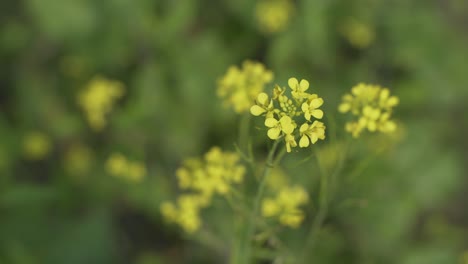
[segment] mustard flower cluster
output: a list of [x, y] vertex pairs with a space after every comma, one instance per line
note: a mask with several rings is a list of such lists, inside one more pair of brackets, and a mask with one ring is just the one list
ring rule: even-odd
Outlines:
[[200, 210], [208, 206], [211, 202], [213, 196], [217, 194], [223, 196], [230, 192], [233, 184], [237, 184], [242, 182], [247, 168], [240, 164], [240, 157], [237, 153], [231, 152], [224, 152], [218, 147], [213, 147], [205, 154], [203, 159], [189, 159], [184, 162], [183, 166], [176, 171], [179, 188], [188, 192], [180, 196], [175, 203], [171, 202], [164, 202], [161, 206], [161, 213], [168, 221], [178, 224], [188, 233], [192, 233], [198, 230], [201, 225]]
[[236, 66], [229, 67], [226, 73], [218, 82], [217, 95], [223, 99], [225, 105], [233, 108], [238, 114], [248, 110], [255, 98], [257, 94], [263, 91], [265, 85], [273, 80], [273, 73], [269, 70], [261, 63], [247, 60], [243, 62], [241, 69]]
[[351, 94], [345, 94], [338, 109], [342, 113], [350, 112], [359, 119], [346, 123], [346, 131], [351, 133], [354, 137], [358, 137], [364, 129], [373, 132], [377, 132], [390, 133], [396, 131], [396, 123], [391, 118], [393, 109], [399, 102], [398, 97], [390, 95], [389, 89], [374, 85], [370, 85], [361, 83], [351, 88]]
[[147, 173], [145, 165], [141, 162], [137, 161], [130, 161], [125, 158], [122, 154], [118, 153], [113, 153], [106, 162], [106, 169], [109, 174], [113, 176], [127, 180], [133, 182], [139, 182], [145, 177]]
[[375, 38], [375, 33], [372, 27], [365, 23], [359, 21], [355, 19], [348, 19], [343, 25], [341, 29], [342, 34], [351, 45], [355, 47], [360, 49], [364, 49], [370, 46], [374, 42]]
[[291, 18], [294, 11], [294, 6], [291, 0], [259, 0], [256, 5], [255, 14], [260, 30], [266, 33], [273, 33], [278, 32], [284, 30], [287, 26]]
[[283, 225], [288, 226], [293, 228], [297, 228], [302, 222], [304, 218], [304, 213], [299, 207], [307, 203], [309, 198], [307, 193], [303, 187], [299, 186], [282, 186], [278, 191], [275, 197], [271, 198], [264, 198], [262, 202], [262, 206], [261, 211], [263, 216], [267, 218], [274, 217], [278, 218], [279, 222]]
[[124, 93], [124, 85], [118, 81], [110, 80], [101, 77], [96, 77], [91, 80], [86, 89], [79, 94], [78, 99], [78, 103], [85, 113], [88, 122], [91, 128], [96, 131], [100, 131], [107, 125], [106, 117], [112, 110], [116, 100], [122, 97]]
[[320, 108], [323, 104], [324, 100], [316, 94], [311, 94], [307, 92], [310, 83], [304, 79], [299, 82], [295, 77], [288, 80], [288, 85], [290, 89], [290, 96], [286, 93], [286, 89], [278, 86], [274, 88], [271, 98], [265, 93], [258, 94], [255, 105], [251, 106], [250, 111], [253, 116], [265, 116], [265, 125], [268, 129], [267, 136], [273, 140], [284, 139], [287, 152], [291, 152], [292, 147], [297, 147], [296, 137], [299, 138], [299, 147], [303, 148], [315, 143], [320, 139], [325, 139], [325, 124], [317, 120], [321, 120], [324, 114]]
[[24, 137], [23, 142], [23, 151], [26, 158], [32, 160], [40, 160], [45, 158], [50, 152], [52, 148], [52, 143], [49, 137], [43, 133], [38, 131], [34, 131], [29, 133]]

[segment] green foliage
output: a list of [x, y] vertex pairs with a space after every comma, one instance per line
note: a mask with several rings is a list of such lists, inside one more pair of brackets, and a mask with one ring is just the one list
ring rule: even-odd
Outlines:
[[[313, 91], [323, 97], [327, 138], [310, 150], [285, 157], [281, 166], [291, 181], [307, 188], [310, 201], [302, 228], [296, 229], [279, 229], [278, 234], [287, 244], [283, 252], [272, 250], [269, 239], [254, 256], [271, 260], [278, 255], [304, 246], [306, 230], [318, 216], [320, 185], [322, 179], [340, 167], [339, 158], [345, 147], [344, 117], [336, 111], [342, 95], [360, 81], [386, 86], [401, 100], [394, 113], [402, 130], [393, 138], [370, 134], [352, 142], [334, 190], [330, 195], [329, 208], [309, 255], [311, 263], [457, 263], [468, 246], [468, 212], [465, 204], [467, 189], [466, 170], [468, 121], [466, 114], [468, 55], [466, 32], [468, 5], [465, 1], [301, 0], [293, 1], [295, 8], [284, 31], [266, 34], [257, 26], [254, 1], [162, 0], [104, 0], [27, 0], [23, 1], [2, 1], [0, 8], [0, 263], [22, 264], [45, 263], [225, 263], [241, 246], [233, 242], [244, 232], [240, 215], [233, 213], [226, 202], [218, 201], [202, 215], [205, 228], [200, 234], [191, 236], [164, 221], [160, 214], [160, 203], [178, 196], [175, 172], [185, 158], [201, 155], [214, 145], [233, 151], [242, 117], [223, 106], [216, 94], [217, 82], [230, 65], [239, 65], [247, 59], [260, 61], [274, 72], [274, 83], [285, 84], [290, 76], [308, 80]], [[123, 82], [126, 94], [116, 102], [102, 132], [91, 129], [77, 98], [97, 75]], [[105, 167], [108, 157], [115, 152], [123, 153], [128, 159], [144, 162], [147, 173], [142, 182], [130, 182], [110, 176]], [[269, 142], [262, 121], [251, 120], [250, 142], [257, 161], [264, 161]], [[28, 158], [25, 139], [30, 132], [41, 132], [51, 142], [51, 149], [39, 161]], [[367, 46], [356, 47], [344, 31], [352, 18], [376, 36]], [[255, 179], [246, 179], [245, 191], [254, 193]], [[86, 147], [87, 159], [73, 152], [77, 145]]]

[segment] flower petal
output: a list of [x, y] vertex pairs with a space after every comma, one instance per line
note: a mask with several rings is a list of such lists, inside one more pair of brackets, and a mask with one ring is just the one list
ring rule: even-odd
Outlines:
[[315, 132], [310, 134], [312, 144], [315, 144], [317, 142], [318, 138], [317, 134]]
[[398, 97], [394, 96], [392, 96], [388, 99], [387, 104], [388, 107], [393, 107], [397, 105], [398, 105], [399, 101]]
[[349, 103], [344, 103], [340, 104], [338, 110], [340, 111], [338, 112], [344, 113], [348, 112], [351, 108], [351, 104]]
[[257, 105], [253, 105], [250, 109], [251, 114], [255, 116], [259, 116], [267, 111], [263, 108]]
[[267, 133], [267, 134], [269, 138], [274, 140], [278, 139], [281, 131], [278, 127], [274, 127], [274, 128], [269, 129]]
[[324, 102], [322, 98], [315, 98], [317, 99], [313, 99], [310, 103], [310, 106], [314, 108], [318, 108], [323, 105], [323, 101]]
[[289, 78], [288, 81], [288, 85], [292, 90], [296, 90], [298, 86], [298, 80], [295, 78]]
[[303, 79], [300, 82], [299, 87], [300, 85], [300, 91], [304, 92], [305, 91], [309, 88], [309, 82], [307, 80]]
[[301, 109], [303, 112], [307, 112], [309, 109], [309, 105], [305, 102], [301, 105]]
[[264, 126], [271, 127], [269, 128], [274, 127], [278, 125], [278, 120], [274, 119], [276, 118], [270, 117], [272, 118], [268, 118], [266, 119], [264, 124], [266, 125]]
[[259, 103], [263, 105], [267, 105], [268, 99], [268, 95], [265, 93], [260, 93], [257, 97], [258, 104]]
[[309, 142], [309, 138], [305, 135], [303, 135], [300, 140], [299, 143], [299, 145], [301, 148], [308, 147], [310, 143]]
[[318, 109], [317, 109], [313, 111], [312, 111], [311, 115], [318, 119], [321, 119], [322, 118], [324, 114], [322, 110]]

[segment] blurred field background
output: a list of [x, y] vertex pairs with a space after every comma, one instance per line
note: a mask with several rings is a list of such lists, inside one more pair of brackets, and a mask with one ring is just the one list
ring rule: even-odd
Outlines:
[[[221, 204], [207, 212], [202, 219], [220, 235], [217, 249], [184, 233], [176, 226], [165, 223], [159, 212], [160, 203], [177, 195], [174, 172], [184, 158], [202, 155], [214, 144], [230, 150], [237, 139], [239, 115], [222, 105], [216, 94], [217, 81], [231, 65], [239, 65], [247, 59], [260, 61], [275, 73], [275, 82], [284, 85], [291, 76], [308, 79], [312, 88], [325, 100], [325, 115], [335, 116], [341, 96], [359, 82], [376, 83], [390, 88], [401, 101], [395, 112], [401, 128], [393, 138], [369, 137], [357, 141], [355, 151], [345, 170], [352, 175], [344, 180], [335, 205], [327, 218], [314, 255], [314, 263], [388, 263], [421, 264], [468, 263], [468, 180], [467, 175], [468, 139], [468, 2], [463, 0], [306, 0], [290, 1], [294, 7], [281, 31], [269, 32], [261, 27], [254, 0], [101, 0], [20, 0], [0, 2], [0, 264], [127, 263], [148, 264], [171, 263], [225, 263], [230, 244], [223, 242], [231, 223], [229, 211]], [[79, 102], [80, 95], [97, 75], [120, 82], [125, 91], [106, 116], [107, 124], [99, 132], [91, 127]], [[139, 182], [114, 177], [106, 171], [106, 160], [114, 153], [119, 153], [144, 167], [145, 175]], [[293, 167], [301, 157], [290, 156], [283, 167], [294, 180], [309, 187], [311, 200], [315, 201], [313, 164], [309, 169]], [[260, 156], [268, 141], [262, 131], [251, 134]], [[286, 235], [292, 246], [301, 244], [299, 228]], [[324, 157], [334, 145], [327, 140], [317, 145]], [[340, 116], [338, 125], [327, 127], [327, 133], [344, 134]]]

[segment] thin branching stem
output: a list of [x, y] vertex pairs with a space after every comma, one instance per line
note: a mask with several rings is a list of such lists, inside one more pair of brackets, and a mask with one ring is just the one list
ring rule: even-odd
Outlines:
[[260, 209], [260, 204], [263, 197], [267, 179], [269, 175], [271, 170], [275, 164], [275, 153], [280, 140], [276, 140], [273, 145], [268, 154], [267, 159], [263, 173], [262, 177], [259, 184], [254, 202], [254, 204], [249, 221], [248, 220], [246, 234], [243, 240], [243, 253], [242, 259], [245, 260], [239, 263], [249, 263], [251, 256], [252, 247], [251, 243], [251, 239], [255, 232], [255, 225], [259, 209]]

